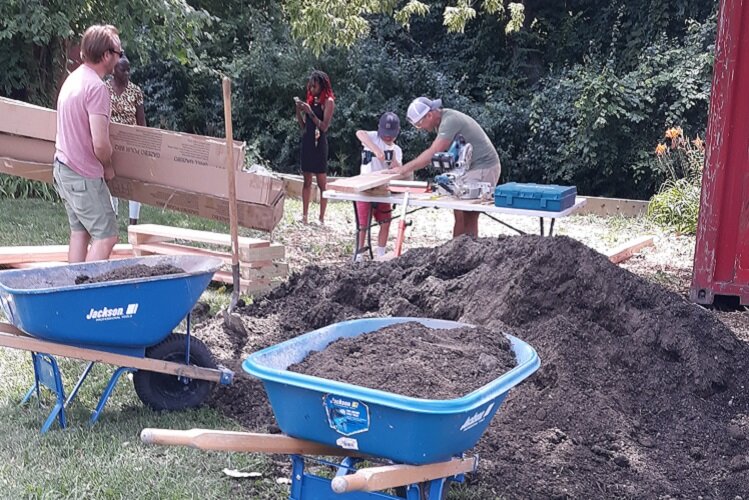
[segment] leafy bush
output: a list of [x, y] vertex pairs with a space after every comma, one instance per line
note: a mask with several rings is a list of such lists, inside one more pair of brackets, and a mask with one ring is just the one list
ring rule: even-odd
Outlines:
[[651, 198], [648, 208], [647, 218], [662, 227], [683, 234], [695, 234], [697, 227], [700, 199], [701, 186], [682, 178], [665, 182], [658, 193]]
[[698, 137], [691, 141], [683, 133], [681, 127], [674, 127], [667, 130], [665, 136], [668, 141], [658, 144], [655, 151], [661, 170], [666, 178], [658, 193], [651, 198], [648, 208], [647, 217], [661, 227], [685, 234], [695, 234], [697, 227], [705, 151], [703, 141]]

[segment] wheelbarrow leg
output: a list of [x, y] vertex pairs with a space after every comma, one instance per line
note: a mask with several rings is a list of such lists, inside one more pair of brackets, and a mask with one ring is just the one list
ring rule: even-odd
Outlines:
[[65, 402], [65, 407], [67, 407], [75, 397], [80, 388], [90, 372], [95, 363], [96, 362], [89, 362], [88, 364], [79, 378], [79, 379]]
[[93, 413], [90, 420], [91, 425], [95, 424], [104, 408], [119, 379], [122, 374], [135, 371], [135, 369], [124, 367], [120, 367], [114, 372]]
[[32, 361], [34, 369], [34, 384], [22, 400], [21, 404], [27, 403], [35, 392], [38, 400], [41, 405], [41, 393], [40, 388], [42, 385], [46, 387], [55, 394], [56, 403], [42, 427], [41, 433], [46, 433], [57, 418], [58, 420], [62, 429], [67, 426], [67, 422], [64, 410], [65, 402], [64, 390], [58, 366], [54, 357], [48, 354], [32, 352]]

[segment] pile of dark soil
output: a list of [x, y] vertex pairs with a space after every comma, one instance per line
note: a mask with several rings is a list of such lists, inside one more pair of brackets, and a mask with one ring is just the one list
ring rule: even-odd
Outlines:
[[[240, 361], [253, 351], [334, 322], [362, 316], [412, 316], [458, 320], [513, 334], [537, 348], [543, 365], [533, 377], [512, 391], [475, 450], [481, 457], [480, 473], [473, 477], [484, 491], [508, 498], [734, 498], [749, 491], [749, 407], [747, 394], [749, 349], [710, 312], [611, 263], [606, 258], [572, 239], [525, 236], [473, 241], [462, 237], [435, 249], [416, 249], [389, 263], [329, 268], [309, 267], [260, 302], [240, 310], [246, 330], [241, 335], [227, 329], [219, 318], [205, 323], [198, 333], [223, 363], [241, 372]], [[255, 432], [273, 430], [273, 418], [260, 383], [240, 376], [230, 388], [217, 391], [214, 404]]]
[[149, 266], [144, 264], [137, 264], [129, 266], [123, 266], [93, 277], [84, 274], [78, 275], [75, 279], [75, 284], [87, 284], [103, 282], [117, 281], [130, 279], [184, 273], [183, 269], [167, 264], [161, 264], [153, 266]]
[[356, 337], [339, 339], [321, 351], [311, 353], [300, 363], [292, 365], [287, 370], [305, 374], [422, 399], [456, 399], [464, 396], [501, 376], [516, 366], [515, 356], [510, 349], [510, 343], [503, 335], [484, 327], [466, 327], [447, 330], [430, 328], [416, 322], [409, 322], [385, 327]]

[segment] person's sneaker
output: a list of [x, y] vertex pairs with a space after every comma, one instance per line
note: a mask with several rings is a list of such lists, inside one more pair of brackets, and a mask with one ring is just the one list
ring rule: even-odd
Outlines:
[[375, 253], [376, 257], [381, 257], [385, 255], [386, 251], [386, 247], [378, 247], [380, 246], [376, 247]]
[[364, 255], [361, 253], [357, 253], [354, 260], [356, 262], [363, 262], [364, 260]]

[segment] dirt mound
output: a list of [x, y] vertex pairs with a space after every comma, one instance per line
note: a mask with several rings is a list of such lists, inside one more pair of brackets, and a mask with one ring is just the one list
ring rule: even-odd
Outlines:
[[[239, 311], [248, 333], [243, 338], [231, 333], [216, 319], [197, 331], [222, 361], [239, 371], [239, 362], [251, 352], [330, 323], [361, 316], [415, 316], [463, 321], [516, 335], [536, 348], [543, 363], [538, 373], [510, 394], [476, 449], [482, 460], [478, 478], [482, 488], [507, 498], [730, 498], [747, 493], [749, 481], [749, 423], [747, 347], [709, 312], [660, 287], [609, 263], [606, 258], [572, 239], [525, 236], [473, 241], [464, 237], [434, 249], [413, 249], [397, 260], [387, 263], [330, 268], [308, 267], [262, 301]], [[273, 421], [260, 383], [243, 377], [227, 390], [219, 391], [215, 404], [253, 430], [273, 430]]]

